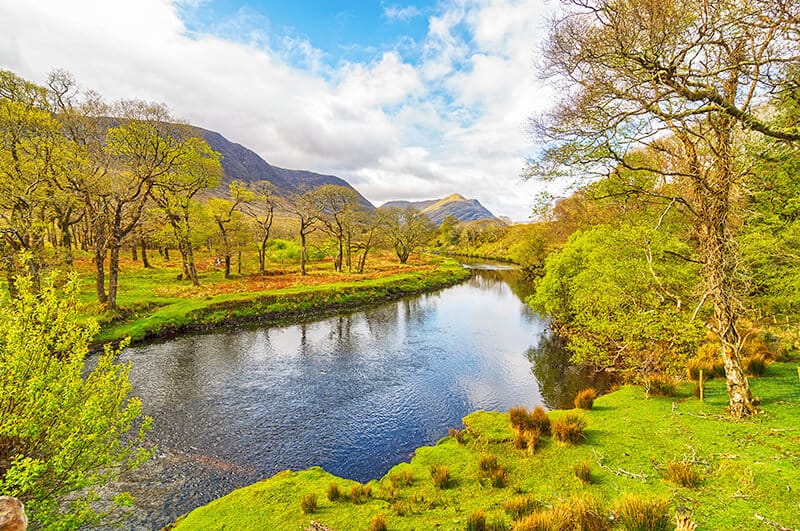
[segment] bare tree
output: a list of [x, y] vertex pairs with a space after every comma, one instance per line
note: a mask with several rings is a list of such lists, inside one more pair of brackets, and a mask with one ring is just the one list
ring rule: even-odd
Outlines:
[[431, 239], [435, 233], [436, 227], [424, 214], [412, 207], [404, 208], [388, 207], [379, 211], [382, 233], [386, 239], [392, 246], [401, 264], [405, 264], [411, 253]]
[[[736, 228], [731, 221], [739, 186], [747, 167], [741, 141], [748, 135], [759, 135], [773, 142], [797, 142], [800, 138], [798, 127], [776, 126], [760, 112], [789, 82], [789, 69], [800, 61], [798, 49], [800, 3], [790, 0], [563, 0], [568, 12], [554, 22], [545, 51], [547, 73], [561, 86], [563, 97], [551, 113], [533, 120], [533, 131], [550, 146], [542, 157], [528, 165], [527, 174], [549, 176], [582, 173], [610, 173], [617, 167], [648, 170], [663, 175], [662, 188], [645, 192], [664, 201], [667, 208], [678, 208], [691, 217], [703, 267], [705, 297], [714, 306], [710, 327], [721, 340], [732, 417], [747, 417], [755, 411], [748, 382], [742, 370], [740, 355], [744, 339], [738, 325], [742, 302], [736, 282], [736, 250], [732, 238]], [[660, 156], [641, 158], [629, 156], [645, 146]], [[685, 182], [690, 193], [676, 194], [672, 183]]]

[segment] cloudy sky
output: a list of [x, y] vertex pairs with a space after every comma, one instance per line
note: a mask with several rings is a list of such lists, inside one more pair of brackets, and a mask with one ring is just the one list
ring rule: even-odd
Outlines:
[[376, 205], [392, 199], [427, 200], [455, 193], [478, 199], [494, 213], [525, 221], [541, 183], [519, 181], [525, 159], [536, 151], [524, 129], [528, 117], [548, 106], [554, 95], [538, 78], [536, 67], [538, 50], [554, 0], [339, 1], [315, 0], [0, 0], [0, 66], [41, 84], [54, 67], [71, 71], [82, 87], [98, 91], [108, 99], [137, 98], [166, 103], [176, 117], [215, 131], [253, 150], [273, 165], [335, 174], [349, 181]]

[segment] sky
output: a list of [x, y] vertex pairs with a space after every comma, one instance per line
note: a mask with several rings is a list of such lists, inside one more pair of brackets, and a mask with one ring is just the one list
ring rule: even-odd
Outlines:
[[165, 103], [175, 117], [214, 131], [255, 151], [272, 165], [336, 175], [348, 181], [377, 206], [388, 200], [419, 200], [439, 198], [454, 193], [477, 199], [496, 215], [526, 221], [544, 184], [519, 178], [526, 161], [537, 150], [525, 128], [529, 117], [545, 110], [556, 97], [537, 71], [541, 44], [556, 0], [406, 0], [394, 1], [256, 0], [0, 0], [0, 67], [41, 84], [53, 68], [71, 72], [82, 88], [95, 90], [109, 100], [134, 98]]

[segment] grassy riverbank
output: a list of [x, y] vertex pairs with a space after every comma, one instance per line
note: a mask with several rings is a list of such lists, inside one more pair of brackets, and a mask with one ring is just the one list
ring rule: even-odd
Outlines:
[[[620, 505], [627, 494], [664, 501], [671, 526], [677, 509], [688, 512], [701, 529], [759, 529], [800, 527], [800, 457], [796, 451], [800, 444], [800, 384], [795, 363], [777, 363], [770, 366], [765, 376], [751, 381], [755, 394], [761, 398], [762, 413], [750, 420], [736, 423], [725, 415], [727, 397], [723, 380], [709, 382], [704, 403], [692, 396], [690, 384], [683, 384], [673, 398], [646, 398], [641, 388], [626, 387], [596, 400], [594, 409], [583, 413], [587, 422], [585, 437], [578, 445], [565, 445], [546, 436], [533, 455], [515, 448], [513, 432], [506, 414], [477, 411], [463, 419], [467, 429], [462, 445], [453, 437], [445, 437], [436, 446], [419, 448], [411, 462], [398, 465], [379, 481], [368, 483], [372, 495], [355, 503], [346, 495], [359, 484], [332, 476], [319, 468], [298, 472], [286, 472], [237, 491], [196, 510], [178, 522], [176, 529], [300, 529], [313, 520], [337, 530], [367, 529], [377, 513], [385, 517], [388, 529], [467, 529], [469, 517], [482, 510], [494, 530], [512, 528], [512, 514], [535, 508], [552, 517], [565, 507], [594, 506], [598, 508], [606, 525], [615, 522], [618, 529], [624, 514]], [[672, 468], [694, 471], [699, 477], [696, 487], [684, 487], [667, 478], [670, 463], [683, 463]], [[450, 479], [446, 489], [433, 486], [431, 465], [447, 466]], [[494, 455], [499, 468], [505, 471], [505, 481], [494, 479], [480, 467], [489, 468]], [[574, 468], [581, 463], [590, 467], [590, 483], [577, 479]], [[301, 507], [301, 500], [316, 496], [316, 511], [305, 513]], [[332, 483], [345, 495], [335, 502], [327, 498]], [[548, 414], [554, 420], [568, 414], [563, 410]], [[520, 529], [544, 529], [540, 527], [516, 527]]]
[[120, 276], [119, 311], [105, 313], [94, 300], [93, 281], [88, 264], [79, 264], [77, 268], [84, 280], [84, 313], [99, 317], [101, 328], [97, 343], [111, 341], [130, 336], [134, 342], [177, 335], [186, 332], [249, 323], [273, 323], [308, 319], [344, 309], [357, 309], [406, 296], [440, 289], [461, 282], [470, 276], [470, 272], [452, 260], [435, 257], [418, 258], [403, 266], [387, 258], [375, 259], [365, 274], [334, 273], [328, 261], [309, 264], [308, 275], [302, 276], [294, 269], [275, 263], [264, 275], [246, 274], [227, 279], [207, 260], [201, 276], [201, 286], [196, 287], [185, 281], [175, 280], [179, 271], [177, 263], [156, 262], [156, 267], [146, 269], [133, 261], [123, 261], [123, 271]]

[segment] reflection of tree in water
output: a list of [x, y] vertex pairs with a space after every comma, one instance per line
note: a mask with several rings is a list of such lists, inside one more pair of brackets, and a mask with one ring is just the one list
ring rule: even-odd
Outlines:
[[573, 402], [577, 392], [588, 387], [594, 387], [598, 392], [602, 392], [609, 388], [610, 379], [607, 373], [595, 373], [590, 370], [574, 365], [570, 363], [570, 352], [565, 348], [566, 340], [548, 332], [544, 332], [540, 337], [538, 345], [528, 350], [527, 355], [532, 365], [532, 371], [538, 383], [540, 393], [545, 404], [550, 409], [568, 409], [574, 407]]
[[535, 291], [535, 285], [527, 275], [521, 270], [497, 270], [485, 269], [487, 270], [476, 269], [470, 283], [475, 286], [485, 290], [493, 290], [500, 294], [505, 290], [507, 285], [518, 298], [523, 301]]

